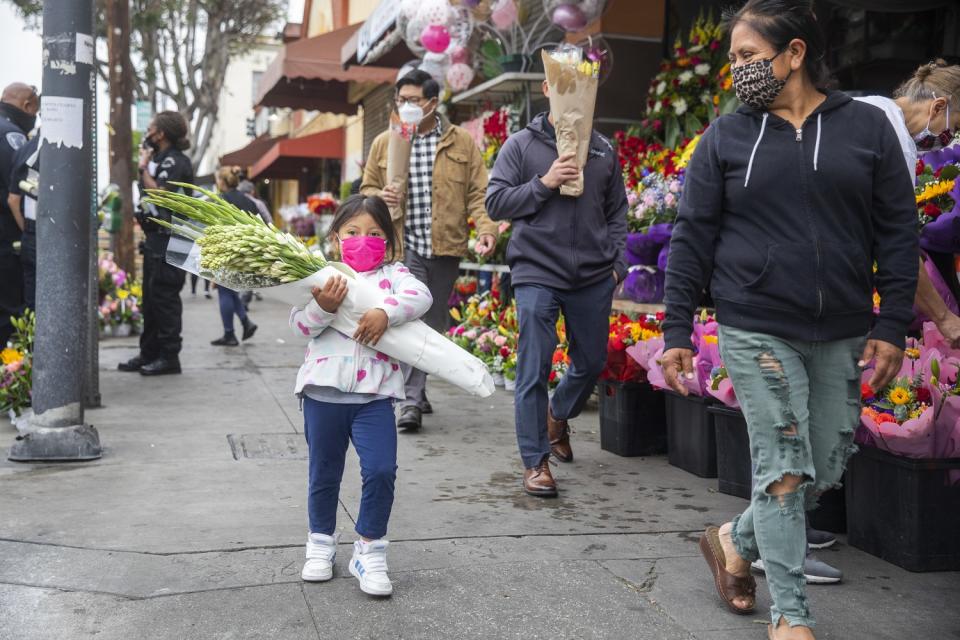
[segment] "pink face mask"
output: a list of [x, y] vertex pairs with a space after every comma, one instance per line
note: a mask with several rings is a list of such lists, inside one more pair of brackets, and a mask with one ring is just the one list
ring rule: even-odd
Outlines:
[[373, 236], [353, 236], [341, 240], [341, 254], [343, 261], [357, 272], [366, 272], [378, 268], [383, 262], [386, 252], [386, 243], [385, 239]]

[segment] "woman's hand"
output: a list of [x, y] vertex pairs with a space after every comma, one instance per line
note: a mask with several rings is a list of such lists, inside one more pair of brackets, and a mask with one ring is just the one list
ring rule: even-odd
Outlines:
[[339, 307], [345, 298], [347, 293], [347, 285], [346, 278], [342, 276], [336, 276], [328, 279], [323, 288], [317, 287], [313, 287], [311, 291], [315, 301], [326, 312], [331, 314], [336, 313]]
[[388, 317], [385, 311], [381, 309], [371, 309], [362, 316], [358, 324], [357, 330], [353, 337], [359, 343], [372, 346], [376, 345], [388, 327]]
[[683, 396], [687, 396], [689, 392], [680, 379], [681, 374], [688, 379], [693, 379], [694, 374], [693, 363], [693, 353], [692, 349], [682, 348], [671, 348], [664, 352], [661, 358], [661, 363], [665, 381], [673, 390]]
[[879, 393], [883, 389], [891, 382], [900, 370], [904, 354], [903, 350], [889, 343], [879, 340], [869, 339], [867, 343], [858, 366], [864, 367], [872, 361], [876, 361], [874, 372], [868, 384], [875, 393]]

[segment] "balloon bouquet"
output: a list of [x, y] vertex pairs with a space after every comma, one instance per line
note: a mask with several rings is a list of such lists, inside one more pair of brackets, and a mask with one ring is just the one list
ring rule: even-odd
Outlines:
[[[400, 70], [399, 77], [416, 68], [423, 69], [454, 94], [470, 88], [478, 69], [488, 77], [503, 72], [502, 59], [511, 55], [529, 58], [544, 46], [555, 42], [559, 31], [573, 33], [581, 31], [601, 16], [607, 5], [607, 0], [403, 0], [397, 22], [398, 30], [407, 46], [419, 59], [409, 63]], [[579, 43], [587, 59], [600, 63], [600, 84], [608, 77], [613, 63], [612, 50], [602, 37], [594, 37]], [[483, 41], [475, 56], [471, 56], [471, 40], [478, 34]]]
[[409, 49], [422, 59], [409, 63], [401, 71], [401, 76], [415, 68], [427, 71], [442, 87], [447, 86], [453, 92], [463, 91], [469, 87], [475, 76], [473, 69], [469, 64], [468, 44], [474, 29], [473, 11], [470, 6], [472, 0], [464, 0], [463, 4], [452, 6], [448, 0], [403, 0], [397, 24]]

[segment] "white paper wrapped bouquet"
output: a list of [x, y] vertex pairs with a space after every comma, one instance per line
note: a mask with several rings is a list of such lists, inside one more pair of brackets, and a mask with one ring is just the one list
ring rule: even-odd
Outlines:
[[[167, 253], [167, 260], [170, 264], [234, 290], [269, 289], [269, 295], [293, 306], [302, 306], [312, 298], [311, 288], [324, 286], [328, 278], [340, 275], [348, 277], [348, 293], [330, 327], [352, 339], [363, 313], [383, 303], [384, 292], [357, 277], [356, 272], [344, 263], [327, 261], [322, 254], [310, 251], [299, 239], [228, 203], [216, 194], [189, 184], [171, 183], [206, 196], [206, 200], [179, 193], [151, 189], [145, 201], [174, 212], [173, 222], [156, 221], [174, 232]], [[494, 392], [494, 383], [484, 363], [420, 321], [416, 321], [389, 328], [377, 343], [377, 350], [394, 359], [441, 378], [477, 396], [488, 397]]]

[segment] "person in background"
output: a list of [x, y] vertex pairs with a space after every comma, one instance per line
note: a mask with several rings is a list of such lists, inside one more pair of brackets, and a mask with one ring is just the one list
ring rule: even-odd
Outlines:
[[[492, 254], [496, 244], [497, 226], [487, 215], [483, 204], [488, 175], [481, 153], [470, 134], [437, 113], [440, 86], [427, 72], [416, 70], [400, 78], [396, 85], [395, 104], [405, 122], [419, 122], [418, 134], [412, 144], [407, 197], [403, 203], [395, 186], [388, 184], [386, 175], [389, 132], [385, 132], [374, 140], [365, 166], [361, 194], [380, 195], [389, 206], [400, 212], [394, 223], [402, 243], [403, 262], [420, 281], [427, 284], [436, 303], [422, 319], [434, 330], [445, 332], [449, 325], [449, 312], [446, 305], [458, 276], [460, 259], [468, 253], [469, 219], [475, 223], [477, 232], [476, 252], [482, 256]], [[420, 429], [423, 413], [433, 413], [426, 394], [427, 373], [411, 368], [407, 381], [405, 400], [399, 404], [398, 427], [410, 431]]]
[[23, 279], [23, 298], [25, 306], [35, 310], [36, 286], [36, 218], [39, 172], [39, 133], [17, 151], [13, 160], [9, 185], [8, 204], [15, 218], [23, 221], [20, 257]]
[[14, 243], [20, 241], [24, 224], [22, 217], [16, 216], [8, 205], [9, 185], [13, 161], [17, 151], [27, 143], [27, 135], [34, 129], [40, 101], [38, 93], [35, 88], [22, 83], [14, 83], [7, 86], [0, 95], [0, 347], [5, 345], [13, 331], [9, 317], [21, 314], [23, 307], [23, 277], [20, 257], [15, 252]]
[[[198, 282], [201, 278], [196, 274], [190, 274], [191, 294], [195, 296], [197, 292], [197, 286]], [[212, 297], [210, 293], [210, 281], [204, 278], [204, 294], [205, 298], [209, 299]]]
[[[615, 287], [628, 272], [624, 256], [628, 207], [621, 169], [611, 142], [594, 130], [584, 174], [584, 194], [575, 198], [560, 195], [559, 187], [581, 174], [574, 154], [558, 155], [552, 114], [538, 114], [525, 129], [509, 137], [494, 164], [485, 202], [492, 220], [511, 220], [513, 232], [507, 250], [519, 321], [515, 416], [517, 439], [524, 470], [522, 485], [527, 494], [544, 497], [557, 496], [557, 485], [549, 466], [550, 455], [565, 463], [573, 460], [568, 421], [579, 415], [593, 390], [606, 362], [609, 319]], [[556, 321], [562, 312], [570, 340], [571, 367], [548, 399], [548, 373], [557, 342]], [[549, 85], [543, 82], [543, 95], [549, 95]]]
[[[919, 67], [914, 74], [895, 91], [894, 103], [901, 113], [900, 118], [904, 124], [898, 133], [911, 176], [915, 177], [916, 157], [951, 144], [960, 129], [960, 65], [948, 65], [941, 59]], [[921, 247], [927, 250], [922, 255], [915, 306], [928, 318], [934, 321], [942, 334], [956, 347], [960, 347], [960, 318], [956, 314], [959, 289], [953, 255], [957, 251], [952, 246], [946, 254], [935, 240], [921, 233]], [[928, 261], [939, 270], [930, 275], [922, 261]], [[903, 128], [909, 138], [903, 141]], [[936, 286], [931, 277], [939, 277]]]
[[[260, 216], [267, 225], [273, 224], [273, 218], [266, 203], [257, 197], [255, 185], [250, 181], [242, 178], [238, 186], [238, 190], [253, 201], [257, 208]], [[253, 299], [262, 300], [262, 296], [257, 291], [244, 291], [241, 297], [245, 309], [249, 311], [249, 304]]]
[[240, 179], [237, 190], [252, 201], [255, 205], [259, 216], [263, 219], [264, 223], [268, 225], [273, 224], [273, 218], [266, 203], [257, 197], [255, 185], [250, 180]]
[[[210, 343], [215, 346], [239, 346], [239, 341], [236, 336], [234, 328], [234, 315], [240, 319], [243, 329], [242, 340], [245, 341], [253, 337], [258, 327], [249, 317], [245, 307], [238, 292], [217, 284], [220, 313], [223, 325], [224, 335]], [[240, 167], [221, 167], [216, 174], [217, 187], [221, 197], [226, 201], [256, 217], [260, 217], [261, 213], [252, 199], [238, 190], [241, 172]]]
[[[140, 353], [135, 357], [118, 365], [119, 370], [150, 376], [181, 373], [179, 356], [182, 346], [182, 304], [180, 293], [185, 281], [185, 271], [166, 263], [166, 251], [170, 236], [169, 230], [153, 221], [151, 216], [166, 221], [171, 220], [172, 211], [149, 204], [139, 210], [137, 218], [146, 236], [142, 246], [143, 260], [143, 331], [140, 337]], [[164, 111], [156, 114], [146, 133], [139, 161], [139, 168], [141, 192], [145, 189], [161, 189], [183, 192], [183, 188], [172, 183], [193, 183], [193, 166], [184, 152], [190, 148], [187, 122], [179, 112]]]

